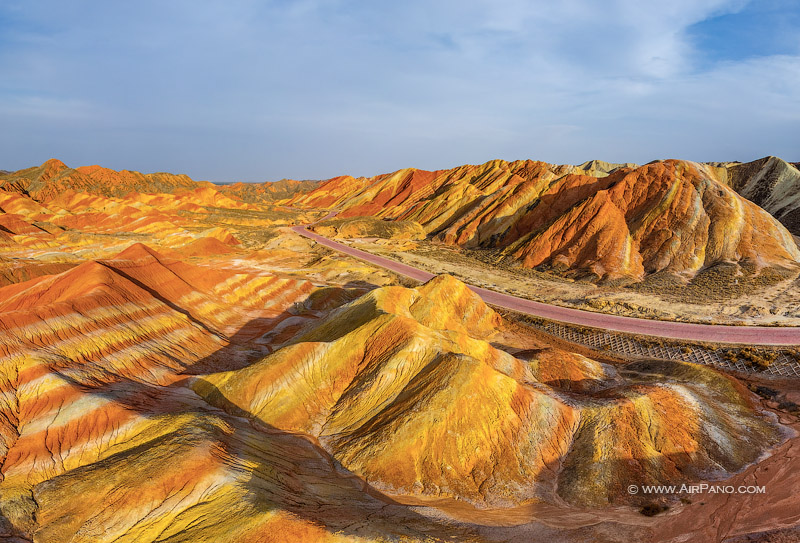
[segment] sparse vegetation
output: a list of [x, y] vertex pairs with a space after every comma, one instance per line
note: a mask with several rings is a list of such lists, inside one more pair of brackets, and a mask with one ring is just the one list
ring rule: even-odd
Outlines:
[[396, 283], [401, 286], [408, 288], [415, 288], [421, 285], [422, 282], [396, 273]]
[[764, 370], [770, 367], [777, 359], [780, 353], [776, 350], [768, 349], [760, 349], [752, 347], [746, 347], [734, 349], [726, 349], [722, 355], [724, 359], [732, 363], [736, 363], [738, 361], [742, 361], [750, 367], [757, 370]]
[[[451, 273], [455, 269], [463, 270], [467, 282], [490, 288], [493, 283], [495, 290], [542, 302], [639, 318], [739, 325], [751, 324], [770, 325], [792, 324], [793, 316], [785, 311], [786, 305], [774, 303], [760, 295], [766, 290], [785, 283], [788, 289], [784, 295], [790, 304], [800, 290], [800, 267], [758, 267], [750, 261], [720, 263], [702, 270], [694, 277], [663, 271], [647, 275], [642, 282], [623, 281], [598, 283], [560, 275], [552, 270], [523, 268], [518, 261], [506, 258], [500, 249], [466, 248], [420, 240], [414, 249], [401, 248], [395, 257], [408, 256], [405, 262], [435, 273]], [[794, 287], [787, 284], [793, 280], [798, 280]]]
[[777, 267], [767, 267], [759, 269], [751, 261], [744, 261], [740, 263], [722, 262], [701, 270], [689, 281], [673, 273], [664, 271], [647, 276], [642, 282], [628, 285], [629, 290], [658, 295], [666, 299], [686, 303], [705, 303], [725, 301], [741, 297], [796, 277], [798, 273], [797, 269]]
[[[649, 356], [660, 357], [659, 349], [673, 349], [672, 354], [680, 353], [677, 359], [697, 363], [708, 363], [703, 353], [712, 354], [731, 364], [742, 362], [753, 372], [766, 372], [784, 355], [789, 363], [800, 363], [800, 349], [795, 348], [743, 347], [734, 347], [711, 343], [693, 342], [619, 333], [613, 334], [629, 339], [629, 344], [643, 349], [637, 353], [634, 349], [634, 357]], [[625, 352], [618, 352], [607, 338], [608, 331], [581, 326], [561, 323], [561, 327], [566, 327], [570, 333], [565, 336], [557, 335], [568, 341], [574, 341], [605, 354], [625, 357], [630, 356]], [[528, 324], [552, 334], [554, 329], [547, 326], [548, 321], [509, 311], [501, 311], [504, 317]], [[579, 339], [569, 334], [578, 334], [582, 337]]]
[[413, 221], [391, 221], [373, 217], [357, 217], [353, 218], [335, 218], [320, 222], [312, 228], [325, 236], [327, 232], [341, 238], [374, 237], [385, 239], [422, 239], [425, 235], [421, 226]]
[[195, 220], [206, 222], [213, 222], [226, 223], [233, 222], [233, 224], [250, 221], [269, 221], [277, 223], [290, 224], [294, 224], [298, 222], [304, 222], [304, 215], [278, 207], [267, 207], [257, 210], [251, 210], [206, 206], [204, 212], [199, 213], [191, 211], [178, 211], [177, 214]]
[[650, 517], [655, 516], [659, 514], [668, 510], [669, 506], [659, 503], [652, 502], [644, 505], [639, 510], [640, 514]]
[[237, 228], [228, 227], [233, 233], [236, 238], [247, 248], [256, 248], [264, 245], [264, 244], [280, 235], [279, 231], [275, 228], [258, 228], [254, 227], [248, 228], [241, 227]]

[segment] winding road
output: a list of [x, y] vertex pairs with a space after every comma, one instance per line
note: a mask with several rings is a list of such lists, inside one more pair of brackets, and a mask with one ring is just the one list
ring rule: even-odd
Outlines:
[[[676, 322], [618, 316], [562, 307], [529, 300], [469, 285], [486, 303], [529, 315], [559, 322], [620, 332], [683, 340], [756, 345], [800, 345], [800, 327], [732, 326]], [[340, 252], [386, 269], [423, 282], [433, 278], [435, 274], [386, 258], [369, 253], [329, 239], [308, 230], [305, 225], [292, 227], [293, 231], [320, 244]]]

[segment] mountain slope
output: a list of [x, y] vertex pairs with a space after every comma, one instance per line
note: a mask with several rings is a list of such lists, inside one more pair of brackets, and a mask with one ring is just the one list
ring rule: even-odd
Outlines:
[[[199, 204], [225, 206], [234, 202], [220, 192], [220, 188], [209, 182], [198, 182], [183, 174], [157, 173], [143, 174], [139, 172], [125, 170], [117, 171], [95, 165], [70, 168], [57, 159], [51, 159], [39, 166], [0, 175], [0, 190], [27, 194], [38, 202], [50, 202], [66, 192], [97, 195], [114, 198], [123, 198], [133, 193], [144, 193], [168, 195], [191, 191]], [[161, 197], [169, 202], [174, 199]]]
[[780, 440], [779, 427], [756, 409], [749, 391], [712, 369], [677, 363], [642, 362], [618, 367], [520, 336], [461, 281], [442, 275], [417, 288], [382, 287], [359, 296], [343, 288], [315, 289], [309, 282], [189, 264], [137, 243], [113, 258], [86, 262], [64, 273], [0, 288], [0, 535], [36, 541], [72, 542], [227, 541], [385, 541], [388, 536], [407, 541], [479, 540], [475, 526], [448, 524], [400, 504], [415, 499], [457, 500], [478, 507], [516, 507], [533, 503], [587, 505], [638, 503], [620, 484], [649, 484], [724, 477], [737, 471]]
[[[253, 511], [245, 503], [248, 492], [258, 489], [246, 486], [248, 458], [267, 461], [254, 443], [263, 440], [244, 427], [233, 437], [231, 423], [207, 410], [208, 405], [180, 385], [179, 374], [208, 365], [215, 368], [240, 366], [250, 358], [269, 351], [269, 346], [252, 341], [279, 327], [289, 333], [299, 317], [287, 311], [298, 298], [304, 298], [313, 288], [308, 282], [194, 266], [169, 258], [139, 243], [111, 259], [86, 262], [66, 272], [0, 288], [0, 512], [0, 534], [32, 536], [37, 541], [155, 540], [164, 531], [193, 534], [192, 525], [209, 513], [208, 499], [228, 511]], [[274, 438], [276, 448], [298, 459], [299, 465], [323, 461], [306, 445]], [[218, 524], [216, 534], [236, 539], [251, 527], [232, 520]], [[347, 483], [338, 483], [355, 509], [366, 500]], [[260, 519], [288, 526], [294, 522], [287, 510], [284, 518]], [[116, 504], [112, 510], [87, 508], [88, 504]], [[301, 530], [314, 530], [301, 521], [296, 521]], [[170, 470], [163, 470], [164, 462], [171, 457]]]
[[[285, 348], [246, 368], [200, 378], [193, 388], [215, 405], [277, 427], [313, 435], [345, 468], [365, 477], [370, 484], [391, 494], [456, 499], [484, 506], [513, 506], [529, 501], [556, 501], [558, 496], [580, 506], [628, 502], [627, 484], [656, 484], [734, 472], [757, 458], [764, 445], [779, 441], [776, 427], [756, 414], [749, 392], [732, 380], [707, 368], [685, 364], [639, 363], [626, 366], [624, 378], [603, 364], [556, 350], [529, 361], [516, 358], [488, 343], [500, 334], [500, 318], [461, 282], [443, 275], [415, 290], [384, 286], [313, 323]], [[560, 366], [548, 362], [555, 357], [564, 361]]]
[[539, 162], [516, 162], [492, 161], [480, 166], [464, 166], [450, 170], [434, 172], [406, 170], [369, 179], [336, 178], [293, 200], [296, 205], [339, 208], [341, 217], [369, 215], [386, 219], [417, 221], [434, 240], [465, 247], [497, 250], [498, 256], [526, 267], [553, 268], [578, 277], [638, 280], [661, 270], [691, 276], [700, 270], [722, 263], [736, 262], [752, 268], [797, 266], [800, 253], [789, 232], [766, 212], [718, 180], [718, 168], [686, 161], [666, 160], [639, 167], [572, 166], [554, 166]]
[[317, 187], [321, 181], [305, 180], [300, 181], [289, 179], [283, 179], [276, 182], [252, 183], [245, 183], [239, 182], [227, 185], [221, 185], [217, 187], [220, 192], [233, 196], [244, 202], [255, 203], [274, 202], [291, 198], [300, 193], [305, 193], [310, 191]]
[[746, 198], [752, 201], [770, 213], [795, 235], [800, 235], [800, 172], [795, 165], [790, 164], [776, 157], [766, 157], [749, 163], [739, 164], [734, 164], [728, 167], [728, 180], [733, 189]]

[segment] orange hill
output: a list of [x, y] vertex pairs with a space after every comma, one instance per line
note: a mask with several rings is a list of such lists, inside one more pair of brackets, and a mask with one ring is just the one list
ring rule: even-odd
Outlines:
[[775, 426], [758, 416], [750, 393], [733, 380], [705, 367], [679, 363], [645, 362], [625, 366], [624, 377], [609, 365], [556, 349], [538, 351], [529, 359], [519, 359], [492, 346], [502, 337], [503, 320], [464, 284], [449, 276], [440, 276], [418, 288], [382, 287], [344, 306], [304, 330], [289, 345], [249, 367], [199, 378], [193, 387], [208, 400], [231, 413], [244, 414], [272, 427], [311, 434], [345, 467], [391, 495], [450, 498], [483, 506], [514, 506], [530, 500], [555, 502], [562, 498], [579, 505], [599, 505], [632, 501], [626, 490], [629, 484], [662, 484], [715, 472], [734, 472], [757, 458], [763, 445], [779, 441]]
[[66, 192], [85, 193], [114, 198], [123, 198], [132, 194], [150, 194], [152, 198], [161, 198], [158, 204], [174, 207], [174, 199], [168, 195], [176, 195], [187, 201], [192, 201], [196, 204], [223, 207], [237, 206], [249, 209], [236, 196], [230, 197], [222, 194], [218, 187], [209, 182], [198, 182], [183, 174], [157, 173], [145, 174], [127, 170], [117, 171], [95, 165], [70, 168], [57, 159], [50, 159], [40, 166], [0, 175], [0, 190], [25, 194], [40, 202], [50, 202]]
[[212, 237], [203, 237], [189, 243], [176, 249], [175, 252], [184, 256], [202, 256], [224, 254], [232, 253], [236, 251], [231, 245]]
[[666, 484], [727, 476], [751, 462], [780, 439], [778, 424], [760, 415], [748, 390], [712, 369], [674, 362], [638, 362], [621, 368], [541, 344], [520, 359], [497, 347], [520, 337], [464, 284], [449, 276], [439, 276], [419, 288], [383, 287], [357, 298], [342, 289], [314, 289], [309, 282], [188, 265], [137, 243], [111, 259], [89, 262], [64, 273], [0, 289], [0, 488], [1, 534], [33, 541], [264, 541], [265, 535], [277, 534], [275, 541], [379, 542], [390, 536], [411, 543], [452, 540], [479, 541], [471, 526], [447, 524], [399, 505], [397, 500], [438, 499], [481, 506], [641, 504], [625, 490], [628, 484]]
[[556, 268], [575, 275], [604, 279], [626, 278], [640, 280], [648, 274], [663, 271], [692, 275], [699, 270], [722, 262], [739, 262], [757, 269], [773, 266], [795, 266], [800, 260], [800, 251], [789, 232], [765, 211], [739, 195], [721, 179], [718, 167], [677, 160], [660, 161], [639, 167], [598, 168], [594, 162], [581, 167], [552, 165], [530, 161], [508, 162], [497, 160], [478, 166], [464, 166], [450, 170], [431, 172], [409, 169], [368, 179], [333, 178], [309, 193], [292, 198], [294, 206], [337, 208], [341, 217], [368, 215], [388, 219], [417, 221], [433, 239], [466, 247], [499, 249], [501, 256], [526, 267]]
[[98, 166], [87, 166], [73, 169], [56, 159], [50, 159], [40, 166], [14, 172], [1, 176], [2, 188], [17, 187], [25, 191], [38, 200], [47, 201], [66, 189], [120, 197], [133, 192], [172, 192], [179, 188], [192, 189], [205, 185], [191, 180], [188, 176], [163, 173], [145, 174], [124, 170], [119, 172]]

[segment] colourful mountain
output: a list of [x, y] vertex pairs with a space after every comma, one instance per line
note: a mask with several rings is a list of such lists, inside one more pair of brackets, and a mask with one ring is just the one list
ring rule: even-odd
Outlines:
[[[800, 254], [784, 224], [791, 225], [793, 167], [776, 159], [747, 165], [660, 161], [642, 166], [591, 161], [578, 166], [499, 161], [432, 172], [410, 169], [371, 178], [340, 177], [323, 182], [217, 186], [180, 176], [68, 167], [54, 159], [36, 168], [0, 174], [0, 540], [10, 542], [176, 543], [189, 541], [375, 543], [558, 541], [688, 541], [691, 534], [708, 541], [797, 526], [797, 505], [792, 492], [800, 480], [795, 387], [790, 378], [743, 377], [676, 360], [622, 357], [564, 342], [495, 311], [461, 281], [444, 274], [416, 287], [370, 265], [332, 253], [287, 228], [311, 220], [322, 207], [340, 214], [314, 228], [335, 237], [421, 238], [487, 252], [509, 263], [598, 279], [638, 280], [660, 271], [689, 275], [721, 263], [759, 269], [796, 266]], [[681, 502], [676, 494], [656, 497], [629, 491], [633, 487], [703, 482], [769, 485], [765, 494], [713, 496]], [[674, 507], [665, 515], [645, 517], [664, 504]]]
[[800, 171], [797, 164], [790, 164], [776, 157], [766, 157], [759, 160], [747, 163], [730, 165], [727, 169], [728, 181], [732, 188], [770, 213], [795, 235], [800, 235]]
[[628, 165], [593, 167], [556, 166], [532, 161], [505, 162], [495, 160], [479, 166], [466, 166], [438, 172], [407, 170], [367, 179], [342, 177], [329, 180], [311, 192], [293, 197], [293, 205], [341, 210], [338, 217], [371, 216], [387, 219], [417, 221], [432, 239], [469, 248], [499, 250], [499, 257], [529, 268], [552, 268], [571, 275], [601, 279], [640, 279], [655, 272], [667, 271], [691, 276], [699, 270], [721, 263], [735, 262], [756, 268], [795, 266], [800, 260], [800, 252], [790, 233], [773, 216], [742, 196], [720, 178], [719, 167], [677, 160], [660, 161], [636, 168]]
[[119, 172], [98, 166], [86, 166], [73, 169], [56, 159], [50, 159], [40, 166], [9, 173], [0, 177], [0, 188], [7, 190], [22, 190], [41, 201], [47, 201], [65, 190], [98, 194], [106, 196], [122, 197], [132, 192], [159, 192], [170, 193], [180, 189], [194, 189], [211, 184], [192, 181], [188, 176], [164, 173], [142, 174], [138, 172], [125, 170]]
[[474, 528], [444, 523], [400, 505], [409, 500], [450, 500], [479, 508], [568, 503], [578, 507], [638, 503], [625, 489], [628, 484], [663, 483], [731, 475], [780, 440], [778, 424], [760, 414], [748, 389], [709, 368], [680, 363], [638, 362], [620, 368], [541, 343], [520, 359], [494, 345], [517, 342], [521, 336], [462, 283], [448, 276], [439, 276], [419, 288], [383, 287], [356, 298], [342, 289], [314, 289], [311, 283], [186, 264], [137, 244], [111, 259], [89, 262], [61, 274], [0, 289], [0, 388], [0, 453], [3, 459], [0, 504], [6, 537], [32, 541], [369, 541], [480, 541]]

